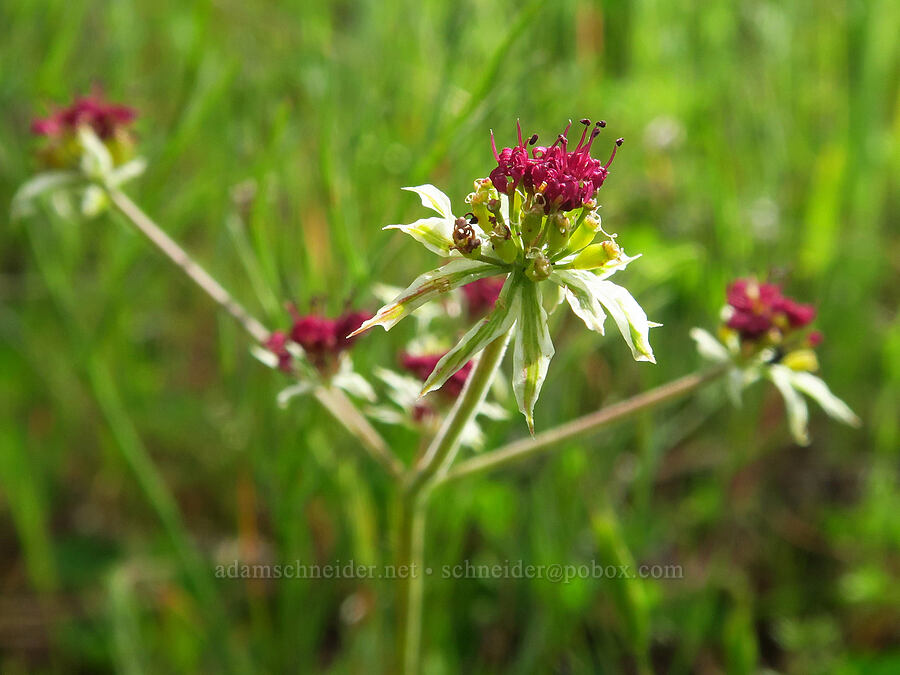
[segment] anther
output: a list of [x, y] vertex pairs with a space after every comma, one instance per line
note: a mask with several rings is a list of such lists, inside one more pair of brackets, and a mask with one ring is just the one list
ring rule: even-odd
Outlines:
[[538, 135], [539, 134], [535, 133], [530, 137], [528, 144], [532, 146], [535, 145], [538, 139]]

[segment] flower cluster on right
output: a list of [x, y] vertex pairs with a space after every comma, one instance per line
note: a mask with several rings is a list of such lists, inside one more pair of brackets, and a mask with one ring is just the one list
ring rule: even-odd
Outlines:
[[709, 360], [729, 365], [729, 391], [734, 401], [739, 405], [741, 390], [759, 379], [768, 379], [774, 384], [784, 398], [790, 429], [795, 440], [801, 444], [808, 444], [808, 410], [803, 394], [816, 401], [827, 414], [844, 423], [858, 427], [860, 420], [847, 405], [833, 394], [822, 379], [812, 374], [820, 368], [814, 349], [822, 342], [822, 334], [810, 327], [817, 314], [814, 305], [800, 303], [784, 295], [779, 285], [746, 278], [736, 280], [728, 286], [718, 339], [703, 329], [695, 328], [690, 332], [701, 354]]

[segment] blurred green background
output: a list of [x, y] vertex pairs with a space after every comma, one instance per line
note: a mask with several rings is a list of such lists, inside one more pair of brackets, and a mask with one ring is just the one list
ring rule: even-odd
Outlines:
[[[627, 139], [599, 196], [606, 225], [639, 260], [621, 279], [663, 327], [652, 334], [659, 365], [635, 364], [619, 339], [588, 334], [574, 317], [557, 318], [554, 359], [536, 415], [541, 429], [699, 367], [688, 333], [693, 325], [713, 327], [728, 279], [751, 272], [781, 280], [790, 295], [820, 304], [822, 375], [866, 422], [861, 431], [841, 427], [813, 409], [810, 448], [791, 445], [776, 392], [758, 386], [738, 412], [714, 389], [507, 472], [447, 488], [430, 509], [427, 564], [630, 562], [683, 565], [685, 579], [664, 581], [429, 580], [426, 590], [424, 654], [427, 673], [761, 672], [900, 673], [900, 493], [898, 487], [900, 372], [898, 178], [898, 5], [890, 0], [514, 2], [112, 2], [7, 0], [0, 5], [0, 412], [0, 670], [6, 672], [157, 672], [214, 671], [367, 673], [389, 657], [391, 583], [365, 580], [258, 582], [215, 579], [214, 564], [235, 559], [389, 562], [389, 485], [372, 465], [357, 460], [350, 440], [308, 399], [279, 411], [273, 398], [286, 381], [249, 357], [246, 337], [158, 254], [112, 216], [76, 225], [49, 215], [11, 224], [5, 214], [13, 192], [34, 170], [30, 118], [99, 82], [112, 99], [136, 106], [147, 174], [128, 188], [133, 197], [271, 327], [288, 323], [282, 302], [374, 308], [373, 281], [400, 285], [435, 263], [426, 251], [381, 226], [422, 217], [421, 206], [399, 187], [433, 181], [457, 204], [491, 165], [488, 130], [509, 145], [516, 121], [550, 139], [573, 117], [608, 120], [594, 155], [604, 156], [616, 135]], [[414, 333], [413, 323], [367, 337], [353, 352], [361, 371], [396, 363], [396, 353]], [[487, 427], [491, 446], [527, 433], [516, 415]], [[383, 429], [405, 460], [417, 450], [410, 432]]]

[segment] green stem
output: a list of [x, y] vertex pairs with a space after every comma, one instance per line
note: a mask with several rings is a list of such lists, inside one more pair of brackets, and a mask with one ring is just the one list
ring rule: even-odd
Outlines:
[[422, 612], [424, 588], [424, 535], [427, 506], [427, 498], [423, 495], [400, 495], [398, 507], [398, 532], [396, 544], [395, 571], [397, 575], [396, 618], [396, 664], [394, 672], [403, 675], [414, 675], [418, 672], [422, 624]]
[[717, 366], [699, 373], [691, 374], [546, 431], [535, 437], [514, 442], [491, 452], [464, 461], [439, 478], [437, 483], [441, 484], [493, 470], [531, 457], [573, 438], [594, 432], [608, 425], [625, 419], [645, 410], [685, 395], [722, 376], [727, 372], [727, 366]]
[[433, 441], [411, 474], [399, 499], [396, 553], [397, 589], [396, 621], [396, 672], [405, 675], [413, 675], [419, 671], [419, 660], [422, 625], [422, 604], [424, 580], [424, 534], [428, 497], [435, 477], [453, 462], [463, 430], [476, 415], [505, 352], [511, 333], [507, 333], [489, 344], [483, 351], [456, 403]]
[[451, 464], [459, 447], [459, 442], [466, 425], [473, 419], [484, 400], [495, 373], [501, 362], [511, 336], [511, 331], [490, 343], [483, 351], [455, 405], [447, 417], [438, 433], [419, 462], [407, 487], [407, 492], [415, 494], [423, 490], [436, 475]]
[[210, 297], [240, 323], [249, 334], [259, 343], [265, 343], [271, 333], [238, 302], [201, 266], [178, 244], [133, 202], [123, 192], [116, 190], [107, 190], [112, 203], [141, 233], [176, 265]]
[[386, 443], [382, 438], [355, 406], [342, 390], [332, 387], [318, 386], [314, 391], [315, 397], [326, 410], [358, 439], [371, 458], [377, 462], [393, 477], [398, 479], [404, 474], [404, 466], [391, 452]]

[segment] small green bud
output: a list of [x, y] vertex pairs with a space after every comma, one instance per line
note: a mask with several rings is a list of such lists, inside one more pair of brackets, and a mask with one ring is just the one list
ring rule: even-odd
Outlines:
[[818, 370], [819, 366], [816, 354], [812, 349], [798, 349], [785, 355], [782, 360], [782, 364], [795, 371], [814, 372]]
[[610, 240], [607, 240], [601, 243], [589, 245], [585, 248], [577, 255], [572, 264], [573, 269], [583, 269], [587, 270], [601, 267], [610, 261], [620, 257], [621, 250], [616, 243]]
[[571, 236], [568, 243], [567, 250], [571, 252], [577, 252], [589, 245], [593, 240], [600, 227], [600, 218], [593, 211], [584, 217], [581, 222]]
[[567, 249], [572, 252], [579, 251], [589, 245], [593, 240], [596, 233], [582, 223], [569, 238]]
[[547, 238], [548, 248], [551, 253], [557, 252], [563, 249], [566, 245], [569, 239], [571, 224], [570, 219], [563, 213], [558, 211], [547, 217]]
[[490, 234], [490, 239], [493, 248], [498, 257], [506, 263], [511, 263], [518, 257], [518, 249], [515, 242], [512, 239], [510, 229], [505, 224], [499, 223], [495, 223], [494, 227]]
[[523, 210], [521, 225], [522, 239], [525, 246], [528, 247], [536, 244], [541, 233], [544, 217], [544, 209], [542, 205], [536, 203], [530, 208]]
[[538, 282], [545, 280], [550, 277], [553, 267], [550, 260], [540, 251], [530, 262], [525, 271], [527, 277], [533, 281]]

